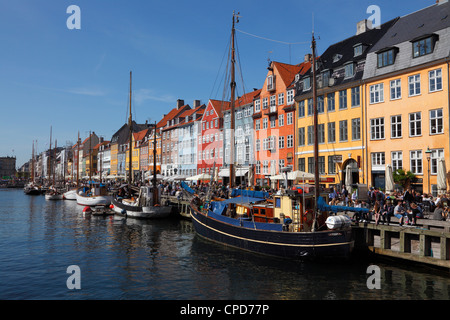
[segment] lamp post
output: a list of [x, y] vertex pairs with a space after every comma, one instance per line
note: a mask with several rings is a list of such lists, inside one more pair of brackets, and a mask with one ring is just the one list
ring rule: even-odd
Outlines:
[[431, 155], [432, 151], [427, 146], [427, 151], [425, 151], [426, 156], [428, 165], [428, 191], [429, 195], [431, 193], [430, 186], [430, 163]]

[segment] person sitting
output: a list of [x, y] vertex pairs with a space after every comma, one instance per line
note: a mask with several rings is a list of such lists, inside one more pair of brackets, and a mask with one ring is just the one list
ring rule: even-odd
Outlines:
[[374, 204], [373, 212], [375, 219], [375, 224], [378, 225], [381, 214], [381, 207], [379, 201], [375, 201], [375, 206]]
[[440, 202], [439, 202], [436, 207], [433, 213], [433, 219], [435, 220], [444, 221], [445, 219], [445, 212], [443, 204]]
[[403, 201], [401, 200], [399, 200], [397, 206], [395, 206], [394, 211], [394, 216], [398, 218], [399, 220], [399, 226], [402, 226], [403, 224], [403, 220], [406, 213], [405, 209], [403, 206]]
[[394, 215], [394, 207], [391, 201], [389, 199], [384, 205], [381, 211], [381, 216], [383, 220], [383, 225], [385, 222], [388, 226], [389, 225], [391, 217], [392, 216]]
[[412, 202], [410, 205], [410, 211], [409, 209], [407, 213], [408, 219], [408, 224], [412, 225], [416, 225], [417, 219], [417, 215], [421, 214], [416, 203]]

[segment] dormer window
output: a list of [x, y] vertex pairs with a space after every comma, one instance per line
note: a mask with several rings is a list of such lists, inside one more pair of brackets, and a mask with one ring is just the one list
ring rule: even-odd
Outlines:
[[356, 57], [362, 55], [363, 51], [363, 45], [361, 44], [357, 44], [359, 45], [354, 46], [354, 57]]
[[435, 44], [438, 39], [438, 36], [433, 34], [434, 35], [429, 35], [414, 39], [411, 41], [413, 46], [413, 58], [414, 58], [426, 55], [432, 53], [434, 49]]
[[333, 63], [335, 63], [339, 61], [342, 57], [342, 55], [340, 54], [335, 54], [333, 57]]
[[395, 60], [396, 53], [398, 52], [398, 48], [391, 48], [377, 52], [377, 64], [378, 68], [379, 68], [394, 64]]
[[331, 70], [326, 70], [322, 72], [322, 87], [326, 87], [329, 86], [329, 81], [331, 72], [329, 71]]
[[344, 66], [345, 70], [345, 78], [350, 78], [354, 76], [355, 74], [355, 64], [356, 63], [353, 62], [349, 63]]
[[303, 88], [304, 92], [305, 90], [309, 90], [311, 87], [311, 78], [309, 77], [307, 77], [303, 79]]

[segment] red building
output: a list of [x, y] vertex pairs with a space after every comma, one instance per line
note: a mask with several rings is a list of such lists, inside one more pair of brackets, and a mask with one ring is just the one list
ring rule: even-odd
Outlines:
[[230, 102], [210, 99], [207, 105], [201, 121], [201, 130], [198, 132], [202, 133], [198, 137], [198, 153], [197, 162], [198, 160], [197, 168], [198, 174], [202, 173], [213, 174], [213, 168], [215, 164], [217, 174], [224, 162], [223, 147], [223, 111], [230, 109]]

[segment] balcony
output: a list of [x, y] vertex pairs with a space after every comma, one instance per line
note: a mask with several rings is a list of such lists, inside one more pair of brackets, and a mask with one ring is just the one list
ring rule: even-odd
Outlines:
[[265, 115], [272, 116], [276, 116], [278, 115], [278, 111], [276, 106], [270, 106], [269, 110], [267, 111], [266, 111]]

